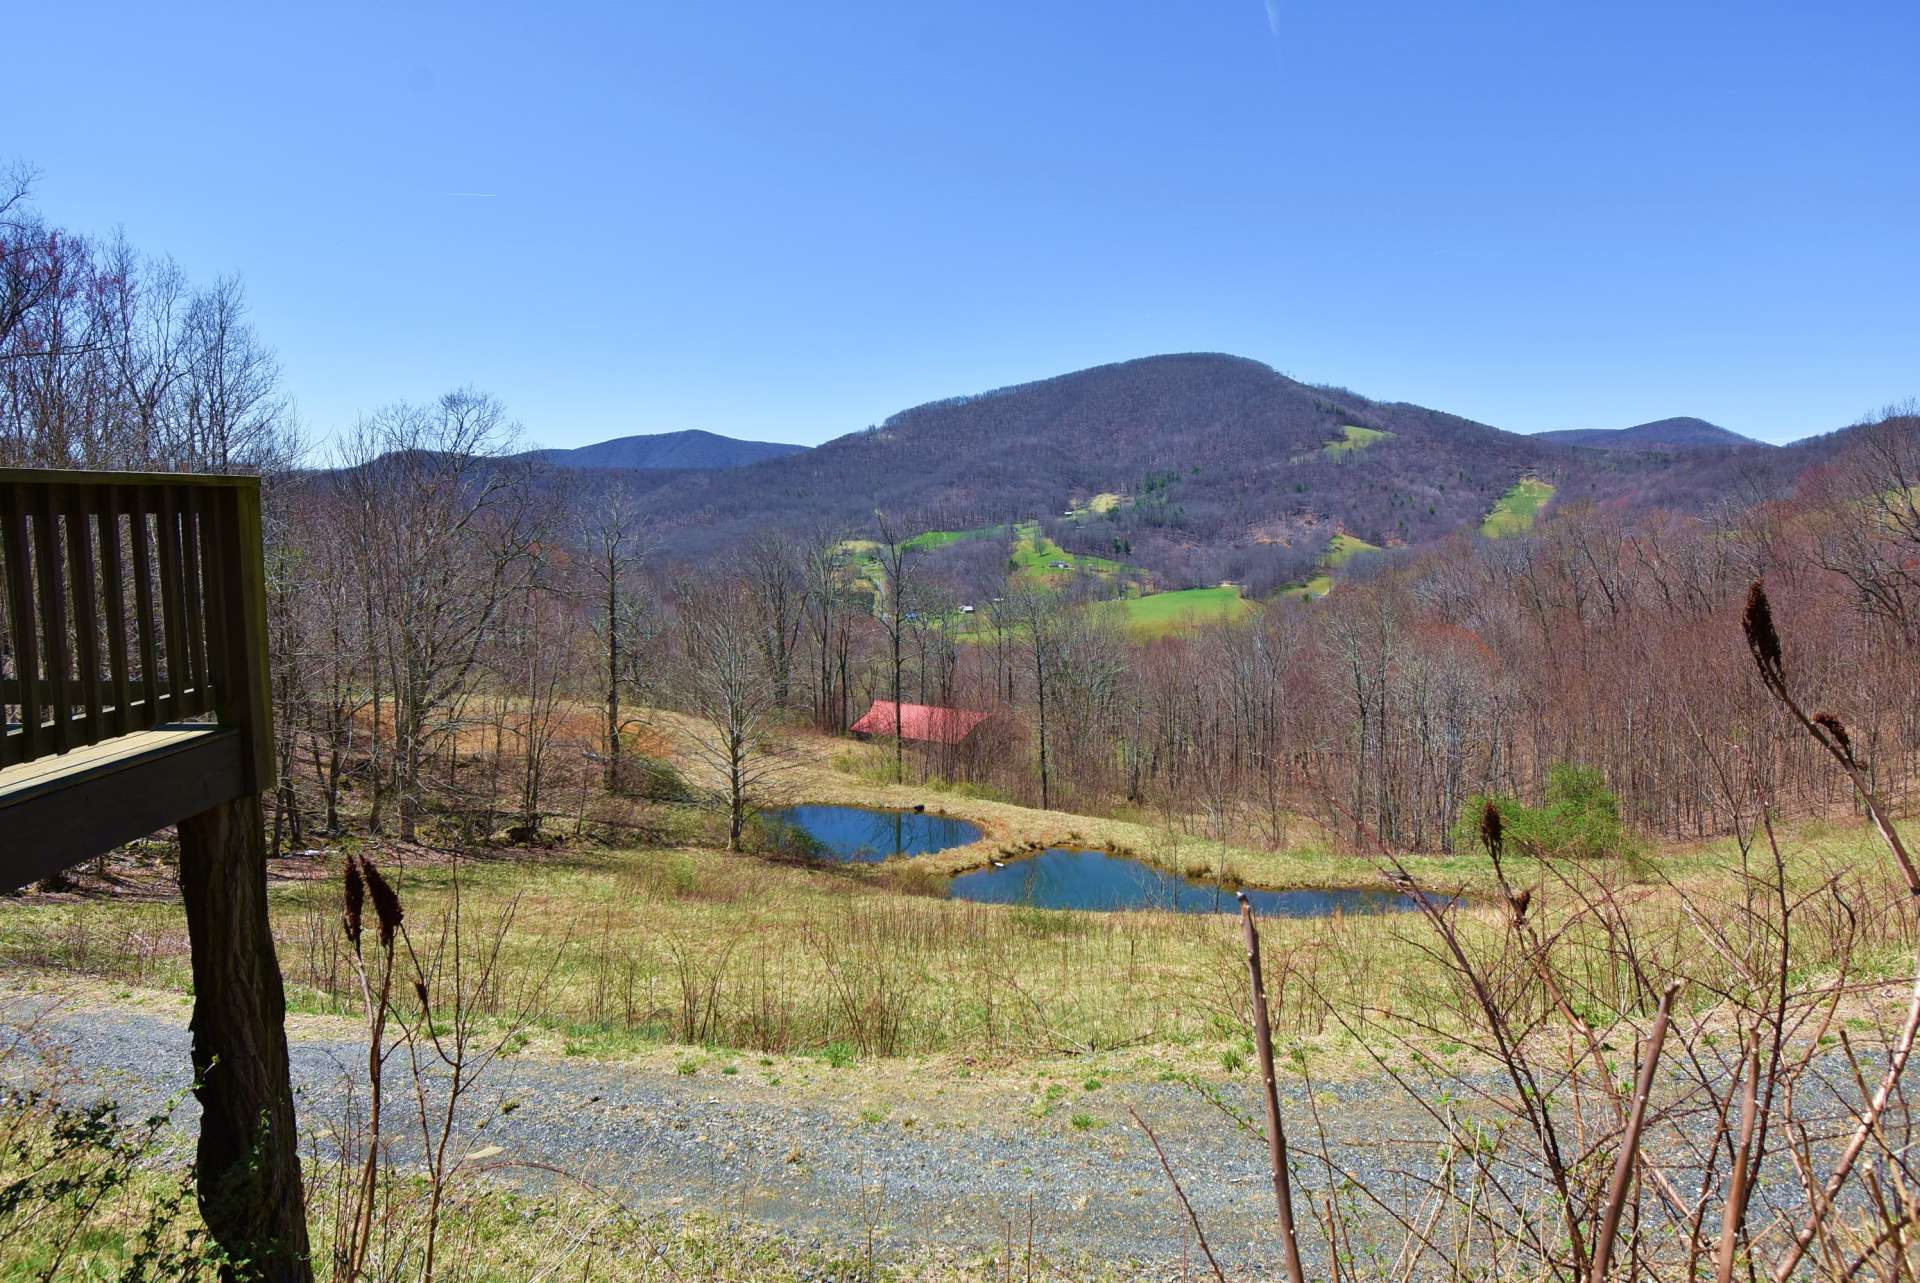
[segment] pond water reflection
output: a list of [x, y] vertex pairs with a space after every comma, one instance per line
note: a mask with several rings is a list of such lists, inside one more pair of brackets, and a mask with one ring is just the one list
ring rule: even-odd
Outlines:
[[[1236, 889], [1190, 879], [1139, 861], [1098, 851], [1050, 848], [1038, 854], [954, 877], [950, 891], [953, 898], [985, 903], [1022, 904], [1040, 908], [1105, 911], [1155, 909], [1192, 913], [1237, 913]], [[1415, 907], [1411, 896], [1387, 889], [1287, 890], [1248, 890], [1255, 911], [1263, 916], [1305, 917], [1401, 911]]]

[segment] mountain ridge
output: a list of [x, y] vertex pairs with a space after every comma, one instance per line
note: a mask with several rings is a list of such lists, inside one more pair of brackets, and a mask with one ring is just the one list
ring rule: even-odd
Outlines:
[[592, 468], [675, 471], [735, 468], [807, 451], [810, 447], [782, 443], [742, 440], [694, 428], [657, 434], [641, 434], [609, 439], [574, 448], [547, 448], [528, 451], [518, 457], [554, 466], [576, 469]]
[[[880, 511], [901, 534], [975, 531], [1027, 522], [1066, 553], [1125, 565], [1166, 587], [1309, 580], [1338, 537], [1386, 550], [1475, 533], [1523, 481], [1545, 484], [1554, 510], [1582, 504], [1704, 512], [1730, 494], [1784, 494], [1810, 465], [1841, 447], [1844, 432], [1782, 448], [1750, 443], [1703, 420], [1672, 419], [1634, 426], [1624, 446], [1596, 448], [1549, 434], [1521, 434], [1413, 403], [1376, 401], [1346, 388], [1300, 382], [1254, 359], [1221, 353], [1171, 353], [1135, 358], [903, 408], [873, 426], [737, 466], [681, 469], [571, 468], [589, 490], [617, 479], [643, 509], [665, 558], [691, 564], [766, 532], [860, 538], [878, 533]], [[981, 559], [977, 574], [992, 574], [993, 542], [957, 539], [943, 556]], [[1672, 444], [1704, 437], [1705, 447]]]
[[[656, 475], [647, 482], [647, 511], [668, 552], [693, 558], [764, 528], [872, 530], [876, 509], [914, 530], [959, 529], [1017, 520], [1060, 521], [1065, 510], [1100, 493], [1131, 497], [1120, 510], [1081, 517], [1069, 532], [1075, 549], [1169, 570], [1169, 578], [1236, 578], [1226, 569], [1188, 565], [1228, 549], [1237, 557], [1289, 555], [1312, 562], [1337, 530], [1386, 547], [1424, 541], [1480, 522], [1496, 501], [1524, 476], [1560, 470], [1592, 454], [1405, 402], [1377, 402], [1349, 390], [1301, 383], [1256, 360], [1221, 353], [1177, 353], [1134, 358], [984, 392], [924, 402], [807, 451], [730, 470]], [[1348, 427], [1364, 429], [1354, 449]]]
[[1564, 444], [1611, 450], [1684, 450], [1755, 447], [1769, 449], [1776, 447], [1696, 417], [1677, 416], [1617, 429], [1566, 429], [1533, 433], [1535, 438]]

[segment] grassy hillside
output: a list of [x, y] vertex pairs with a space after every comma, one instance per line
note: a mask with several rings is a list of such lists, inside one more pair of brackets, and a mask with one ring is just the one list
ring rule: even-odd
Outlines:
[[1240, 619], [1257, 609], [1256, 604], [1245, 599], [1238, 586], [1221, 586], [1156, 593], [1098, 603], [1091, 608], [1118, 619], [1127, 630], [1137, 637], [1145, 638], [1169, 635], [1193, 626]]
[[1105, 579], [1120, 578], [1133, 572], [1134, 568], [1108, 558], [1067, 552], [1040, 530], [1038, 523], [1026, 522], [1016, 527], [1016, 538], [1009, 555], [1012, 565], [1024, 578], [1057, 586], [1064, 584], [1077, 574], [1090, 575]]
[[1342, 531], [1329, 541], [1321, 560], [1322, 571], [1298, 588], [1308, 597], [1324, 597], [1332, 590], [1334, 581], [1332, 572], [1362, 553], [1381, 551], [1379, 546]]
[[918, 551], [927, 552], [958, 543], [990, 538], [1006, 538], [1007, 527], [1003, 525], [993, 525], [960, 530], [935, 530], [922, 532], [905, 541], [904, 546]]
[[1499, 499], [1481, 523], [1481, 533], [1490, 538], [1499, 538], [1521, 533], [1531, 528], [1539, 512], [1553, 497], [1556, 491], [1554, 486], [1536, 478], [1524, 478]]
[[1343, 435], [1340, 440], [1330, 442], [1322, 448], [1325, 453], [1336, 456], [1348, 454], [1365, 449], [1379, 442], [1393, 438], [1396, 434], [1392, 432], [1353, 425], [1343, 425], [1341, 429]]

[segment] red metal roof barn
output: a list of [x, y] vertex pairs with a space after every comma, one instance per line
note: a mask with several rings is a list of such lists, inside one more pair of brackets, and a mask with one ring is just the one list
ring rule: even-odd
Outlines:
[[[897, 715], [901, 739], [932, 744], [957, 745], [962, 743], [990, 716], [985, 712], [902, 702]], [[866, 713], [849, 728], [854, 734], [879, 737], [891, 737], [895, 734], [896, 706], [893, 701], [875, 699]]]

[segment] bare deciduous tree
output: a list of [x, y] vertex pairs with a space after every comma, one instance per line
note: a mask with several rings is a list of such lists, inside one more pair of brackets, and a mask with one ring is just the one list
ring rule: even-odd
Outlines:
[[873, 613], [885, 632], [889, 645], [891, 698], [895, 709], [893, 742], [895, 784], [904, 781], [903, 754], [904, 730], [900, 707], [903, 699], [903, 641], [912, 621], [914, 595], [918, 586], [918, 555], [910, 536], [897, 519], [883, 512], [875, 512], [879, 540], [875, 555], [881, 582], [876, 584]]
[[726, 811], [728, 819], [728, 851], [740, 851], [746, 822], [763, 803], [766, 788], [789, 764], [776, 733], [781, 715], [747, 586], [737, 581], [702, 582], [687, 580], [676, 586], [677, 644], [671, 688], [676, 705], [688, 718], [680, 737], [684, 752], [702, 768], [705, 779], [694, 781]]
[[355, 509], [355, 541], [366, 600], [372, 650], [387, 674], [393, 700], [392, 779], [397, 795], [401, 837], [414, 840], [421, 801], [421, 770], [435, 739], [450, 729], [447, 714], [471, 677], [499, 617], [515, 565], [534, 540], [533, 509], [526, 477], [498, 458], [512, 434], [501, 405], [486, 395], [461, 389], [428, 406], [396, 405], [360, 422], [349, 440], [341, 482]]

